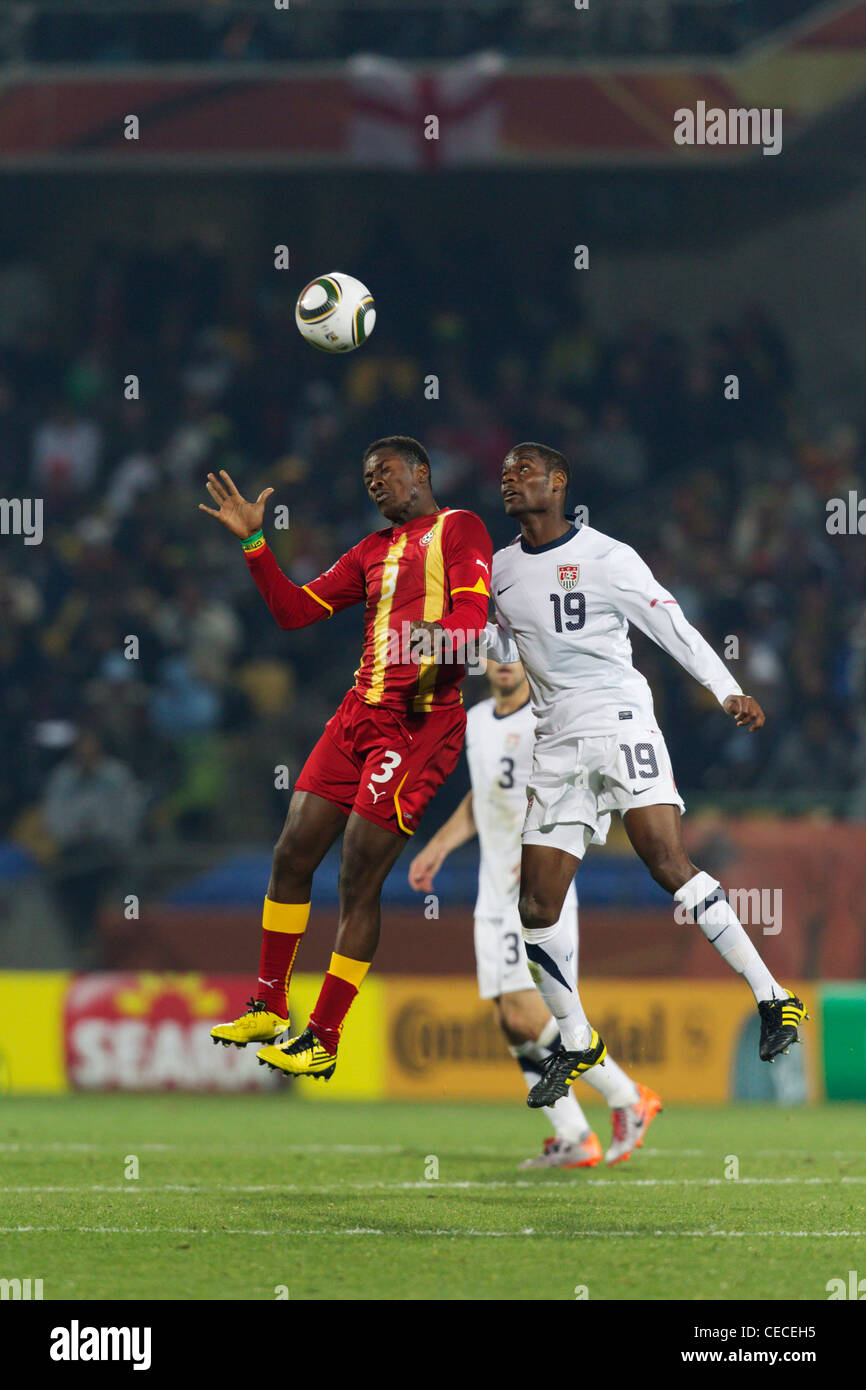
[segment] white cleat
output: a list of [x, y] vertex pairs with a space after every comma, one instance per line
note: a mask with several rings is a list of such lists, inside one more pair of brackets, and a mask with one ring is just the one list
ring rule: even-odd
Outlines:
[[602, 1156], [601, 1144], [594, 1132], [590, 1132], [580, 1141], [568, 1141], [552, 1137], [545, 1140], [541, 1154], [523, 1161], [517, 1166], [522, 1170], [536, 1169], [552, 1167], [592, 1167], [600, 1163]]
[[612, 1166], [629, 1158], [634, 1149], [641, 1147], [649, 1125], [662, 1108], [660, 1097], [648, 1088], [639, 1084], [638, 1088], [639, 1096], [638, 1101], [631, 1105], [611, 1110], [611, 1116], [613, 1129], [612, 1142], [605, 1156], [606, 1165]]

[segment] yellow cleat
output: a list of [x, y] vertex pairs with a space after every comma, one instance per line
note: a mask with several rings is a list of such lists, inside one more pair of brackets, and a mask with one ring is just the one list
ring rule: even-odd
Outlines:
[[211, 1036], [215, 1044], [220, 1042], [225, 1046], [233, 1045], [244, 1048], [248, 1043], [270, 1042], [289, 1030], [290, 1020], [266, 1009], [264, 1002], [251, 999], [247, 1001], [248, 1011], [232, 1022], [218, 1025], [211, 1029]]
[[542, 1064], [540, 1078], [531, 1089], [527, 1098], [527, 1103], [532, 1109], [553, 1105], [568, 1092], [572, 1083], [581, 1075], [596, 1065], [604, 1065], [607, 1054], [606, 1046], [596, 1030], [591, 1030], [589, 1046], [584, 1050], [570, 1051], [561, 1046], [547, 1056]]
[[303, 1075], [329, 1080], [336, 1067], [336, 1054], [329, 1053], [309, 1028], [283, 1046], [266, 1046], [256, 1053], [261, 1065], [266, 1065], [287, 1075], [299, 1076]]
[[799, 1025], [810, 1017], [806, 1011], [804, 1004], [790, 989], [786, 989], [786, 999], [762, 1001], [758, 1005], [761, 1022], [759, 1054], [761, 1060], [772, 1063], [776, 1055], [787, 1052], [792, 1043], [799, 1042]]

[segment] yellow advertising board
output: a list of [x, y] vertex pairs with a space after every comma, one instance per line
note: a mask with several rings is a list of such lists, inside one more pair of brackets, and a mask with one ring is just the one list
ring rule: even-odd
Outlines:
[[[658, 1091], [669, 1102], [719, 1103], [731, 1098], [735, 1057], [744, 1029], [755, 1016], [754, 1001], [742, 981], [639, 980], [598, 979], [581, 982], [581, 995], [589, 1016], [604, 1039], [612, 1056], [638, 1080]], [[520, 1094], [521, 1080], [496, 1024], [491, 1003], [478, 998], [474, 981], [465, 978], [405, 977], [386, 980], [388, 1097], [444, 1100], [510, 1098]], [[806, 1025], [808, 1048], [804, 1049], [809, 1096], [819, 1094], [818, 1065], [820, 1046], [816, 1023]], [[598, 1098], [591, 1088], [582, 1084], [577, 1090], [582, 1104]], [[809, 986], [795, 986], [808, 999]]]
[[[241, 1011], [250, 986], [246, 976], [0, 972], [0, 1090], [9, 1093], [54, 1093], [72, 1090], [175, 1090], [231, 1092], [277, 1088], [282, 1083], [256, 1066], [252, 1051], [213, 1049], [208, 1031], [213, 1022]], [[793, 1077], [800, 1092], [788, 1094], [788, 1102], [822, 1096], [820, 984], [791, 982], [813, 1015], [803, 1030], [806, 1047], [795, 1049], [796, 1068], [768, 1069], [756, 1063], [757, 1017], [749, 991], [741, 981], [596, 979], [582, 980], [581, 993], [588, 1014], [616, 1061], [671, 1103], [723, 1103], [736, 1095], [757, 1099], [773, 1098], [756, 1088]], [[316, 1102], [346, 1099], [519, 1100], [526, 1089], [498, 1028], [492, 1003], [478, 998], [474, 977], [368, 976], [347, 1018], [335, 1077], [326, 1084], [303, 1084], [292, 1089], [298, 1100]], [[314, 1006], [321, 983], [319, 975], [299, 974], [292, 981], [292, 1028], [300, 1032]], [[577, 1085], [581, 1104], [599, 1099], [589, 1085]], [[33, 1017], [39, 1017], [38, 1046], [34, 1046]]]
[[[251, 985], [247, 976], [142, 972], [81, 974], [13, 971], [0, 973], [0, 1092], [33, 1094], [72, 1091], [207, 1091], [233, 1093], [245, 1090], [275, 1090], [285, 1084], [255, 1064], [255, 1048], [241, 1050], [214, 1048], [208, 1033], [213, 1023], [242, 1013]], [[385, 1092], [385, 982], [375, 978], [366, 982], [347, 1020], [339, 1067], [331, 1083], [298, 1086], [294, 1093], [301, 1100], [378, 1099]], [[296, 975], [292, 985], [292, 1022], [300, 1030], [314, 1005], [322, 981], [320, 976]]]
[[[299, 1099], [317, 1101], [380, 1099], [386, 1094], [386, 999], [389, 982], [388, 977], [367, 976], [346, 1020], [340, 1044], [339, 1064], [332, 1079], [327, 1082], [308, 1082], [296, 1085], [295, 1094]], [[320, 975], [294, 974], [291, 984], [292, 1033], [300, 1032], [314, 1007], [323, 980]]]
[[0, 1090], [4, 1093], [59, 1093], [68, 1089], [65, 1059], [63, 1006], [69, 975], [65, 972], [16, 972], [0, 972]]
[[386, 980], [387, 1094], [391, 1098], [448, 1099], [510, 1099], [520, 1094], [521, 1078], [497, 1024], [492, 1003], [479, 998], [475, 979], [464, 977], [390, 977]]
[[[581, 998], [591, 1020], [604, 1039], [611, 1055], [636, 1078], [672, 1102], [720, 1103], [731, 1099], [737, 1050], [747, 1027], [757, 1028], [757, 1011], [752, 995], [742, 979], [725, 981], [679, 980], [588, 980], [581, 982]], [[803, 1051], [808, 1092], [813, 1099], [818, 1093], [818, 1065], [820, 1046], [816, 1023], [804, 1026], [808, 1046]], [[794, 983], [791, 987], [807, 999], [813, 986]], [[815, 1006], [810, 1011], [815, 1021], [820, 1011]]]

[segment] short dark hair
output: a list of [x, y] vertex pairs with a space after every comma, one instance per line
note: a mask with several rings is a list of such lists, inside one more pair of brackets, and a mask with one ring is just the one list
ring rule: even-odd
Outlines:
[[566, 457], [558, 451], [548, 446], [533, 442], [525, 442], [515, 446], [508, 451], [507, 459], [522, 455], [532, 457], [542, 464], [549, 475], [554, 468], [563, 471], [566, 477], [566, 494], [570, 486], [570, 466]]
[[410, 436], [395, 435], [381, 438], [368, 445], [363, 454], [362, 463], [364, 465], [375, 452], [382, 451], [395, 454], [402, 458], [410, 467], [419, 464], [427, 465], [429, 480], [432, 471], [428, 454], [422, 444]]

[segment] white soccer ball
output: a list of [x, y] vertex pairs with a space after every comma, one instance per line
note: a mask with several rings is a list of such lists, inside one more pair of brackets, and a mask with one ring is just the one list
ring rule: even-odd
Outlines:
[[368, 289], [357, 279], [341, 272], [330, 272], [311, 281], [302, 291], [297, 302], [295, 314], [297, 327], [305, 339], [315, 347], [326, 352], [339, 353], [350, 352], [362, 345], [370, 336], [375, 325], [376, 313], [374, 300]]

